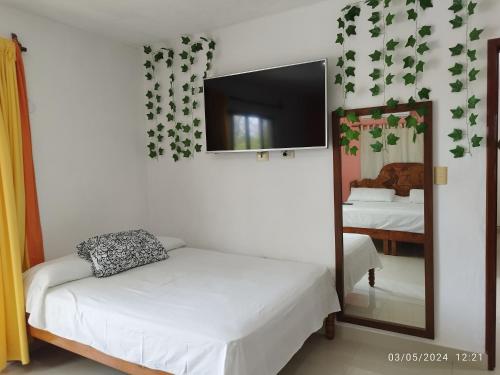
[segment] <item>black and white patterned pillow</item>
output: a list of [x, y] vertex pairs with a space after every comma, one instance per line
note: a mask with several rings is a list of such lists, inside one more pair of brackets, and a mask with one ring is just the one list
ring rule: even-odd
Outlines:
[[124, 271], [133, 268], [163, 260], [168, 258], [167, 251], [156, 237], [146, 231], [141, 229], [107, 234], [93, 237], [82, 243], [77, 246], [79, 256], [91, 262], [92, 269], [96, 277], [107, 277]]

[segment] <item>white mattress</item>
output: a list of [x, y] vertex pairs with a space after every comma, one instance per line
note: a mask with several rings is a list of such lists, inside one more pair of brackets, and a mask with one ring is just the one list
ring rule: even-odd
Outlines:
[[[369, 269], [382, 269], [382, 265], [375, 246], [372, 240], [368, 235], [345, 233], [343, 234], [344, 254], [344, 295], [345, 295], [351, 292], [356, 284], [366, 276]], [[366, 281], [368, 284], [368, 279]]]
[[[30, 318], [30, 324], [62, 337], [89, 345], [109, 355], [147, 367], [177, 374], [274, 375], [285, 365], [308, 337], [322, 326], [323, 320], [327, 315], [340, 309], [331, 274], [325, 267], [289, 261], [281, 261], [188, 248], [181, 248], [170, 252], [167, 260], [138, 268], [107, 278], [82, 277], [82, 272], [75, 271], [79, 280], [66, 280], [61, 276], [47, 289], [25, 285], [27, 292], [27, 307], [34, 312]], [[43, 275], [43, 265], [25, 278], [28, 284], [37, 283], [36, 271]], [[74, 265], [77, 261], [74, 256], [67, 256], [69, 263]], [[50, 272], [62, 272], [70, 276], [69, 270], [55, 271], [53, 266]], [[64, 269], [64, 260], [59, 260], [58, 267]], [[39, 276], [46, 285], [46, 276]]]
[[346, 227], [352, 227], [378, 229], [416, 233], [424, 233], [424, 204], [411, 203], [408, 197], [396, 197], [397, 199], [392, 202], [349, 202], [353, 205], [343, 205], [343, 225]]

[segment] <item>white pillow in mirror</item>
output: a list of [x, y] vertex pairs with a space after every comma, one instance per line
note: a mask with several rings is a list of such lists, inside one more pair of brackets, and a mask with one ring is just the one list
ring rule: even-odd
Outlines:
[[395, 194], [395, 189], [375, 188], [351, 188], [351, 193], [349, 197], [348, 201], [354, 201], [377, 202], [393, 202]]
[[424, 204], [424, 190], [422, 189], [411, 189], [409, 198], [411, 203]]

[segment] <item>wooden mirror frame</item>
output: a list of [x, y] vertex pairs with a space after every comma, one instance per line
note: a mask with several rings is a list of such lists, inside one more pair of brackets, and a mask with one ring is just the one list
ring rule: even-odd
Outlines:
[[432, 339], [435, 337], [434, 320], [434, 277], [433, 254], [433, 140], [432, 132], [433, 128], [433, 109], [431, 100], [414, 104], [401, 104], [389, 109], [387, 106], [347, 110], [346, 112], [353, 112], [359, 116], [370, 116], [374, 109], [381, 109], [383, 113], [393, 113], [406, 112], [425, 107], [424, 121], [427, 126], [424, 136], [424, 174], [425, 178], [424, 189], [424, 217], [425, 234], [424, 247], [425, 279], [425, 327], [423, 328], [373, 319], [347, 315], [343, 313], [344, 308], [343, 235], [342, 179], [341, 153], [342, 153], [340, 126], [340, 117], [336, 111], [332, 112], [332, 130], [334, 189], [335, 253], [336, 285], [338, 295], [342, 309], [337, 315], [338, 320], [341, 321], [373, 328]]

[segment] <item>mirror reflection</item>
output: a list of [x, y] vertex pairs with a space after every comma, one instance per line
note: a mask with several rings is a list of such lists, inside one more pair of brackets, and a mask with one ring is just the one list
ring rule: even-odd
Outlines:
[[359, 117], [353, 123], [345, 118], [341, 119], [342, 133], [349, 134], [350, 144], [341, 151], [344, 264], [344, 313], [348, 315], [422, 328], [426, 326], [425, 290], [424, 169], [424, 135], [414, 124], [425, 124], [425, 118], [412, 110], [408, 112], [383, 114], [378, 120], [371, 116]]

